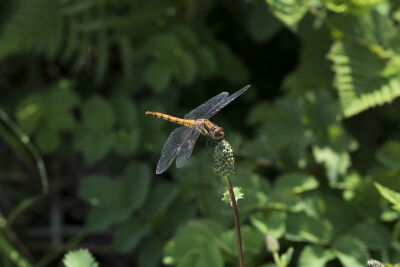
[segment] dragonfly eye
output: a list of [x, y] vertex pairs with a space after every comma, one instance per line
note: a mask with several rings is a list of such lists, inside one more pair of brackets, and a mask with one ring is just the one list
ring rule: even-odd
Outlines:
[[224, 132], [222, 127], [216, 127], [214, 131], [213, 132], [214, 139], [220, 139], [224, 137]]

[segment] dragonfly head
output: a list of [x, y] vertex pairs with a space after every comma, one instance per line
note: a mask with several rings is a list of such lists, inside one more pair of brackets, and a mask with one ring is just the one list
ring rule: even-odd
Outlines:
[[224, 136], [224, 132], [222, 127], [217, 126], [217, 128], [216, 126], [212, 132], [212, 138], [218, 140], [223, 138]]

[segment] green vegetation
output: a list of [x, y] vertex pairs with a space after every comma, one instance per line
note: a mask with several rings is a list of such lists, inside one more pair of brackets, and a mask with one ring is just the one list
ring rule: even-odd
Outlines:
[[[147, 109], [180, 116], [222, 91], [234, 92], [247, 84], [253, 85], [248, 91], [218, 113], [212, 120], [223, 128], [235, 154], [235, 174], [230, 176], [237, 195], [240, 216], [245, 266], [293, 266], [308, 267], [331, 266], [362, 267], [371, 259], [393, 264], [400, 262], [400, 105], [397, 99], [400, 95], [400, 3], [387, 0], [250, 0], [246, 1], [146, 0], [68, 0], [0, 1], [0, 266], [64, 266], [68, 267], [121, 266], [155, 267], [160, 266], [205, 267], [237, 266], [235, 227], [225, 183], [213, 170], [212, 151], [207, 151], [204, 137], [200, 137], [192, 156], [183, 168], [170, 167], [166, 173], [156, 176], [155, 169], [163, 144], [175, 125], [143, 115]], [[369, 265], [380, 264], [371, 260]]]

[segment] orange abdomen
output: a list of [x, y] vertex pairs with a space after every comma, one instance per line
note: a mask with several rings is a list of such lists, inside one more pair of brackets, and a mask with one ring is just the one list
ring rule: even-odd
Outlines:
[[194, 120], [183, 119], [165, 114], [163, 113], [151, 111], [146, 111], [145, 114], [162, 119], [173, 122], [179, 124], [189, 127], [194, 127]]

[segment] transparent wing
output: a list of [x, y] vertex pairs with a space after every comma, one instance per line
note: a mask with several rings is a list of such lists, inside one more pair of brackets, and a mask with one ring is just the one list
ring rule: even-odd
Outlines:
[[176, 164], [177, 168], [179, 168], [185, 165], [185, 164], [190, 157], [192, 153], [194, 146], [200, 134], [200, 132], [195, 130], [190, 133], [184, 142], [182, 147], [179, 151], [176, 158]]
[[203, 118], [205, 118], [207, 119], [211, 117], [235, 99], [246, 91], [250, 86], [251, 85], [247, 85], [230, 96], [220, 100], [220, 101], [209, 107], [208, 111], [205, 113]]
[[185, 119], [195, 119], [206, 118], [204, 117], [210, 109], [211, 108], [217, 105], [222, 101], [228, 98], [229, 94], [230, 93], [224, 92], [223, 92], [215, 96], [207, 101], [201, 105], [197, 107], [184, 116]]
[[162, 149], [161, 155], [157, 165], [156, 174], [160, 174], [166, 170], [172, 163], [182, 148], [184, 147], [186, 138], [191, 135], [193, 131], [197, 130], [186, 127], [180, 127], [172, 131], [164, 145]]

